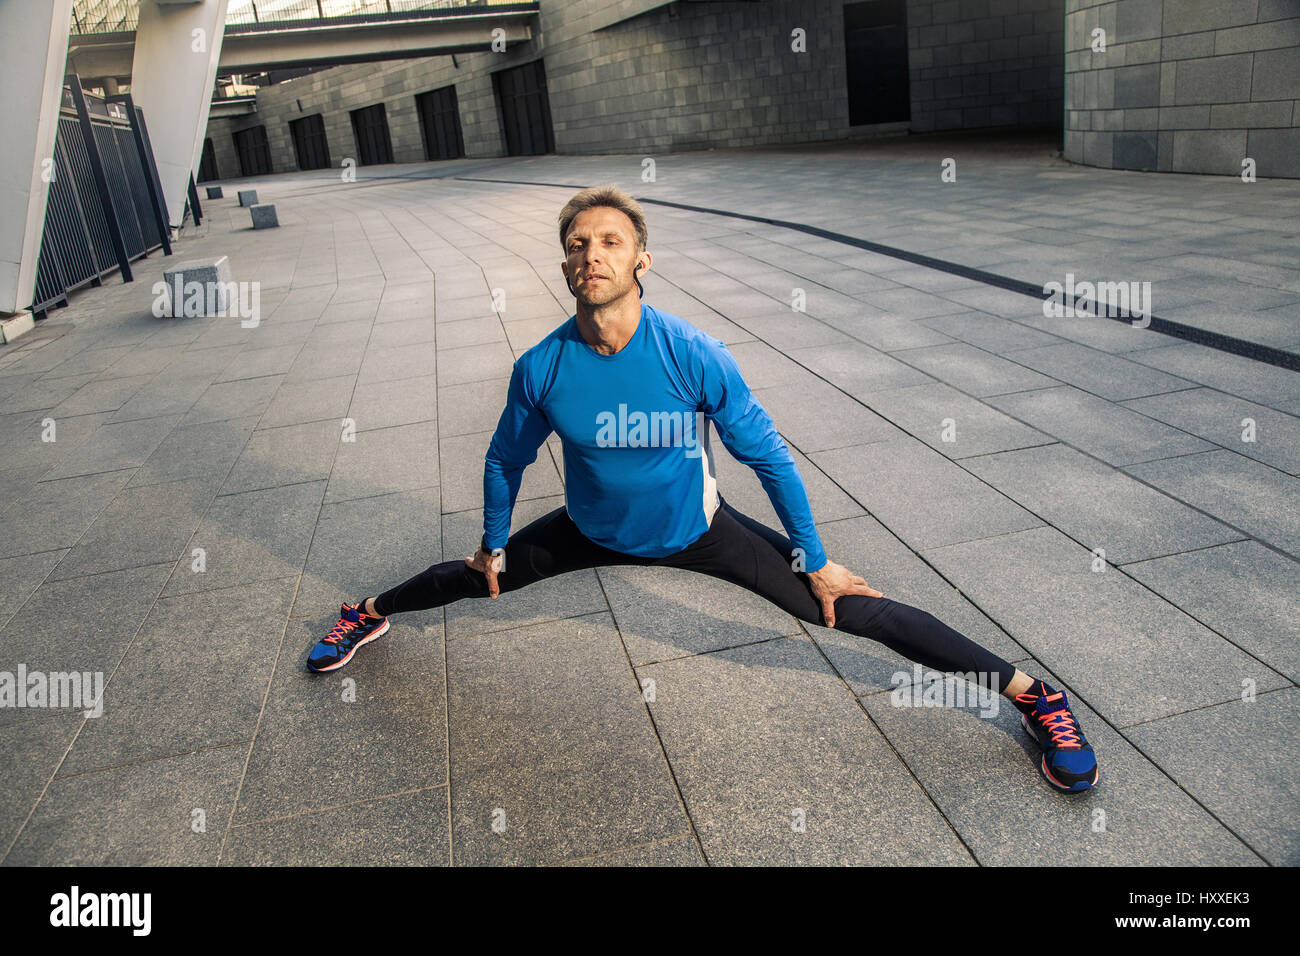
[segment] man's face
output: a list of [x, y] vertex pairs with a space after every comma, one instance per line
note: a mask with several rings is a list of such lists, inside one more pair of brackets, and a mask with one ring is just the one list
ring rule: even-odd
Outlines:
[[580, 303], [591, 306], [605, 305], [627, 294], [637, 295], [634, 270], [641, 258], [637, 252], [635, 226], [625, 213], [609, 207], [597, 207], [580, 212], [573, 220], [566, 237], [565, 252], [565, 271]]

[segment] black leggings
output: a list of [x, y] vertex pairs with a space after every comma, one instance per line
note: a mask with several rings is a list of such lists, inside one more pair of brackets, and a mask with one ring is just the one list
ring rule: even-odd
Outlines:
[[[558, 574], [601, 566], [622, 565], [673, 567], [711, 575], [755, 592], [801, 620], [824, 626], [820, 602], [813, 595], [806, 576], [791, 570], [793, 547], [783, 535], [732, 508], [722, 499], [709, 529], [685, 549], [660, 559], [635, 556], [611, 550], [583, 536], [563, 506], [539, 518], [509, 538], [505, 548], [505, 570], [497, 576], [501, 595]], [[846, 595], [835, 600], [836, 629], [873, 640], [934, 671], [998, 675], [998, 691], [1003, 691], [1016, 672], [1012, 665], [924, 611], [886, 598]], [[376, 613], [383, 615], [439, 607], [461, 599], [489, 597], [486, 577], [459, 558], [433, 566], [375, 598]]]

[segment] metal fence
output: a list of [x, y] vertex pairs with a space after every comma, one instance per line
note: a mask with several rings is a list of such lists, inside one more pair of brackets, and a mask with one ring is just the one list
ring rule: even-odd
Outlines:
[[54, 156], [46, 163], [49, 190], [32, 312], [42, 316], [54, 305], [67, 302], [68, 293], [87, 284], [98, 285], [106, 275], [119, 270], [124, 281], [132, 281], [131, 263], [160, 248], [171, 255], [167, 215], [143, 115], [126, 94], [102, 99], [83, 92], [76, 76], [70, 76], [64, 90]]

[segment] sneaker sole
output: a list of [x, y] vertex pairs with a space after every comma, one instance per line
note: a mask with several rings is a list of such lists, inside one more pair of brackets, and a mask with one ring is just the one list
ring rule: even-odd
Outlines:
[[[1046, 754], [1044, 751], [1040, 764], [1040, 770], [1047, 782], [1059, 792], [1067, 794], [1076, 794], [1085, 792], [1093, 788], [1099, 783], [1100, 776], [1099, 767], [1095, 770], [1092, 782], [1080, 781], [1071, 786], [1063, 785], [1053, 777], [1048, 768], [1046, 760]], [[1028, 716], [1022, 713], [1022, 727], [1042, 750], [1042, 745], [1029, 721]]]
[[344, 658], [333, 664], [324, 667], [318, 668], [307, 665], [309, 670], [319, 673], [331, 672], [345, 666], [352, 658], [357, 650], [386, 633], [390, 626], [390, 622], [386, 618], [384, 623], [373, 632], [355, 645]]

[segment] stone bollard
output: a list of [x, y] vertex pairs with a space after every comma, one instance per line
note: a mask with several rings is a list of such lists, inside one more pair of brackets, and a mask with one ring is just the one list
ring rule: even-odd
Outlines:
[[256, 190], [241, 190], [237, 193], [240, 207], [247, 207], [255, 205], [259, 202]]
[[208, 199], [219, 199], [223, 198], [223, 190], [221, 186], [208, 186], [206, 189], [206, 194]]
[[279, 226], [276, 208], [275, 204], [260, 204], [250, 207], [253, 229], [273, 228]]
[[199, 317], [229, 314], [237, 296], [237, 289], [227, 255], [215, 258], [186, 261], [164, 272], [165, 289], [160, 293], [155, 285], [155, 315], [161, 317]]

